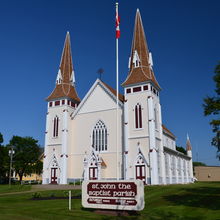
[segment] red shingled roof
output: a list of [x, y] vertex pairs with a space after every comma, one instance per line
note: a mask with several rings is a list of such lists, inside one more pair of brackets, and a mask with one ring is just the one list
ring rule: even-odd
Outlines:
[[[131, 59], [129, 73], [125, 82], [121, 85], [125, 86], [138, 83], [151, 81], [158, 89], [160, 89], [160, 87], [154, 75], [154, 73], [149, 63], [149, 53], [146, 39], [142, 22], [141, 17], [139, 10], [137, 10], [135, 21], [134, 31], [130, 61]], [[139, 67], [135, 67], [133, 61], [132, 63], [135, 52], [136, 51], [139, 57], [140, 61], [140, 65]]]
[[[101, 81], [114, 95], [117, 96], [117, 94], [116, 90], [112, 88], [112, 87], [105, 83], [106, 82]], [[122, 102], [124, 102], [124, 95], [123, 95], [119, 93], [119, 100]]]
[[62, 98], [66, 97], [75, 100], [76, 102], [80, 102], [80, 98], [79, 98], [74, 85], [73, 84], [71, 80], [72, 74], [74, 74], [73, 70], [72, 57], [71, 52], [70, 35], [68, 31], [65, 40], [64, 47], [62, 55], [59, 69], [61, 73], [62, 78], [62, 82], [59, 84], [57, 83], [55, 88], [52, 93], [51, 93], [47, 99], [49, 102], [49, 100], [53, 100], [58, 98]]
[[174, 134], [168, 129], [163, 125], [162, 124], [163, 132], [167, 134], [175, 139], [176, 138]]

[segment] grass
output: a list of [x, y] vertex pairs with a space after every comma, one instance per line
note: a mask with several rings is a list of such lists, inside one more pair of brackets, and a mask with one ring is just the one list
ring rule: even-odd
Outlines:
[[[101, 219], [106, 220], [115, 219], [156, 220], [160, 219], [169, 220], [176, 219], [181, 220], [185, 219], [194, 220], [204, 220], [208, 219], [213, 220], [220, 220], [220, 182], [207, 183], [202, 182], [194, 184], [182, 185], [156, 186], [149, 186], [145, 187], [145, 209], [135, 215], [126, 217], [124, 216], [108, 216], [97, 214], [91, 209], [86, 209], [82, 208], [80, 199], [72, 199], [72, 210], [68, 211], [68, 200], [31, 200], [33, 193], [27, 192], [20, 194], [16, 194], [18, 188], [15, 187], [14, 194], [1, 194], [8, 191], [4, 186], [0, 186], [0, 220], [7, 220], [61, 220], [94, 219], [98, 220]], [[39, 193], [44, 197], [53, 195], [56, 196], [63, 196], [67, 193], [63, 190], [55, 191], [43, 191]], [[80, 190], [71, 191], [73, 195], [80, 195]]]
[[8, 186], [10, 185], [0, 185], [0, 194], [7, 193], [19, 192], [23, 191], [27, 191], [31, 189], [31, 185], [14, 185]]

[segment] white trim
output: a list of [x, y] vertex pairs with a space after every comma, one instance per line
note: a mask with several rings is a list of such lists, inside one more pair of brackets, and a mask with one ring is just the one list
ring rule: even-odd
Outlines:
[[138, 136], [132, 137], [128, 137], [128, 139], [134, 139], [145, 138], [149, 138], [149, 135], [145, 135], [147, 136]]
[[[96, 87], [97, 85], [101, 85], [99, 86], [112, 98], [115, 102], [116, 104], [116, 96], [101, 82], [98, 78], [89, 90], [78, 106], [75, 111], [73, 115], [72, 114], [72, 118], [73, 120], [78, 113], [84, 104], [92, 93]], [[119, 99], [119, 106], [122, 110], [123, 104]]]
[[[87, 112], [79, 113], [78, 115], [88, 114], [91, 113], [95, 113], [107, 111], [116, 110], [116, 108], [111, 108], [104, 110], [92, 111], [88, 112], [87, 110]], [[72, 116], [73, 117], [76, 115]], [[72, 117], [72, 119], [73, 119], [73, 118]]]

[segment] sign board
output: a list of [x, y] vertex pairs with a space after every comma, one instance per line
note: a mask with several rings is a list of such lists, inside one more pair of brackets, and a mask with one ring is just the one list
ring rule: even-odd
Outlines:
[[139, 180], [132, 180], [134, 181], [126, 180], [117, 181], [111, 180], [112, 181], [100, 180], [88, 181], [83, 181], [82, 186], [82, 206], [86, 208], [106, 209], [129, 210], [142, 210], [144, 207], [144, 186], [143, 181]]

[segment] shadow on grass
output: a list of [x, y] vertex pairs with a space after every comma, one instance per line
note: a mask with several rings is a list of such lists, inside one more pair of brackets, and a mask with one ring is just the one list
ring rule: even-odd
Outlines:
[[[82, 206], [81, 210], [86, 211], [92, 212], [98, 214], [105, 215], [107, 220], [109, 218], [107, 217], [115, 216], [117, 220], [119, 218], [120, 220], [123, 219], [127, 219], [128, 216], [133, 217], [135, 217], [135, 219], [139, 216], [141, 215], [138, 212], [134, 211], [118, 210], [104, 209], [100, 209], [84, 208]], [[102, 219], [104, 220], [104, 218]]]
[[175, 205], [181, 205], [195, 207], [205, 208], [213, 210], [219, 210], [220, 208], [220, 188], [218, 187], [198, 187], [200, 188], [185, 189], [187, 188], [181, 189], [179, 194], [175, 194], [171, 195], [163, 196], [164, 199], [170, 202]]

